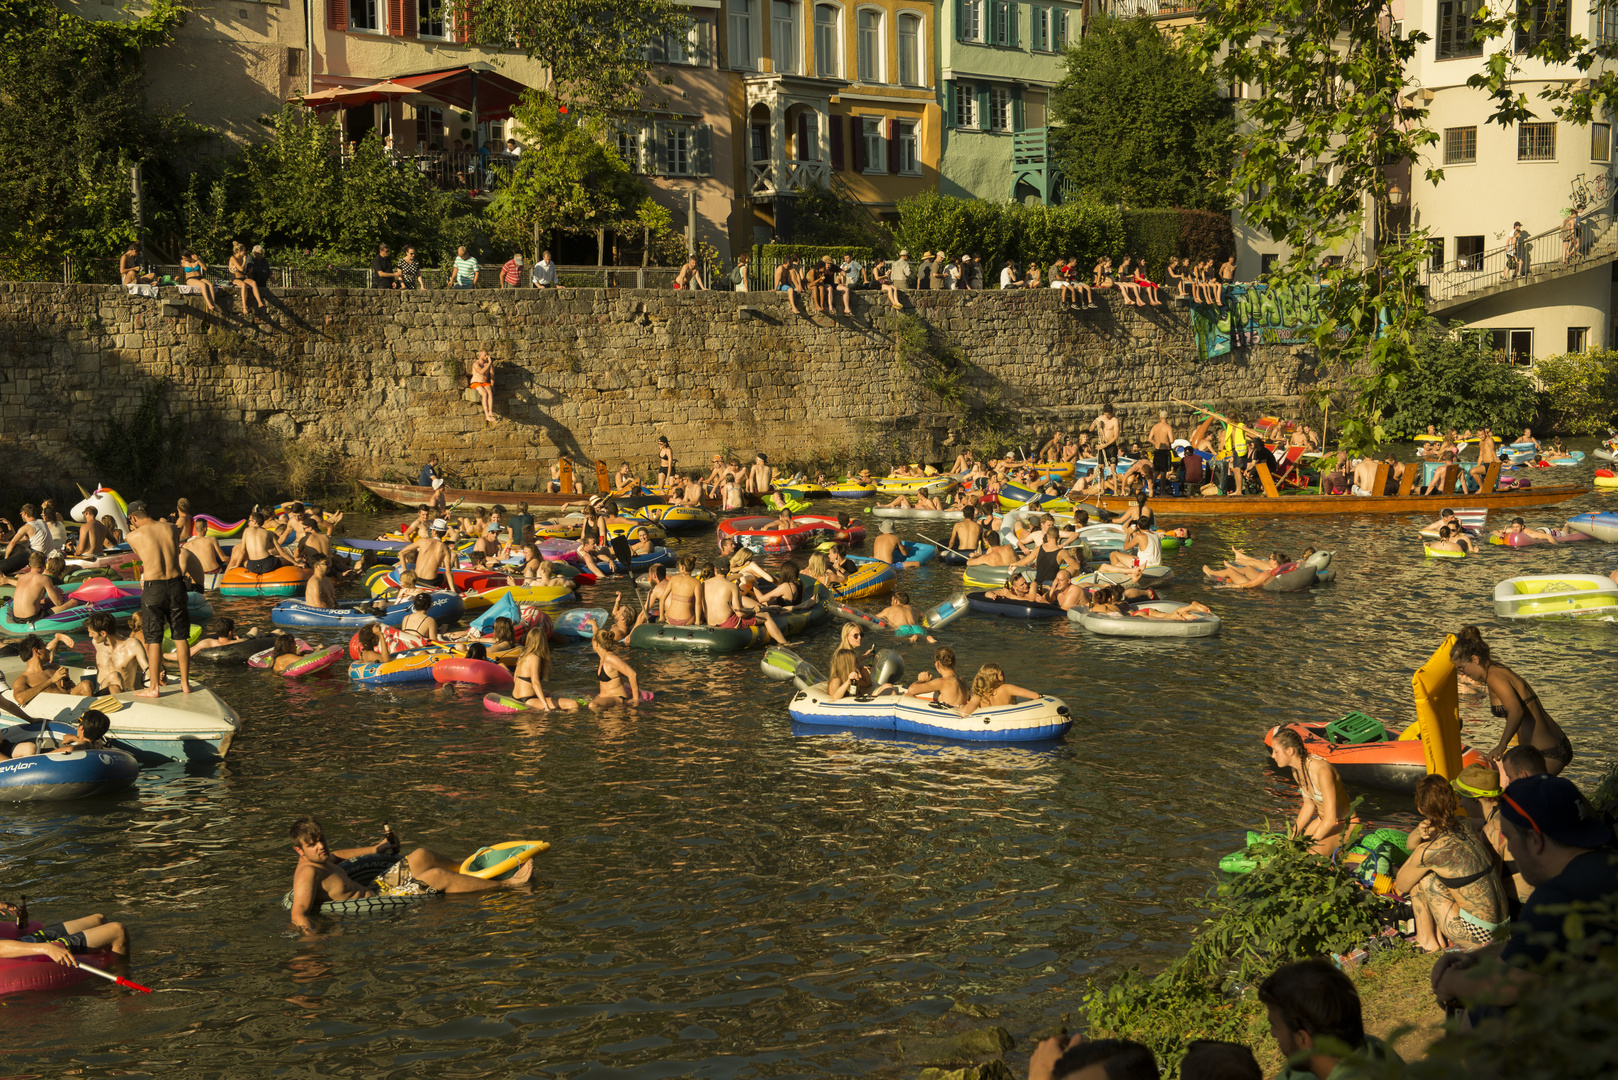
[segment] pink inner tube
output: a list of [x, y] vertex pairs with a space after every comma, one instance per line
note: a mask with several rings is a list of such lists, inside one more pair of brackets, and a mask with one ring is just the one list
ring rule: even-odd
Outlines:
[[[28, 991], [52, 991], [66, 988], [93, 977], [82, 971], [60, 965], [41, 954], [21, 957], [0, 958], [0, 995]], [[77, 958], [105, 970], [116, 964], [116, 956], [109, 949], [76, 954]], [[19, 936], [15, 922], [0, 923], [0, 940], [16, 940]], [[38, 921], [27, 923], [26, 932], [33, 933], [43, 928]]]
[[436, 662], [432, 668], [433, 679], [440, 683], [463, 683], [488, 686], [510, 685], [513, 681], [513, 673], [501, 665], [489, 661], [459, 657], [452, 657]]
[[282, 671], [285, 677], [296, 677], [321, 671], [335, 663], [346, 651], [344, 646], [332, 645], [315, 651]]
[[[270, 667], [272, 658], [273, 642], [273, 637], [270, 646], [260, 652], [254, 654], [248, 660], [248, 666], [260, 669], [266, 669]], [[310, 653], [316, 647], [302, 639], [294, 639], [298, 653]]]
[[[98, 603], [131, 595], [106, 577], [93, 577], [86, 580], [76, 589], [67, 595], [72, 599], [88, 603]], [[140, 592], [136, 591], [134, 595], [138, 596]]]
[[[1506, 545], [1514, 547], [1521, 547], [1545, 544], [1550, 544], [1548, 540], [1530, 536], [1523, 532], [1517, 532], [1502, 537]], [[1559, 529], [1547, 530], [1555, 536], [1558, 543], [1564, 543], [1589, 540], [1592, 538], [1581, 532]]]

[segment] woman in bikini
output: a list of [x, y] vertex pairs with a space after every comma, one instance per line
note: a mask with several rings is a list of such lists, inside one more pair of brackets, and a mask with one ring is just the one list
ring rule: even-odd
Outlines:
[[271, 669], [276, 673], [282, 673], [289, 667], [301, 659], [295, 639], [290, 635], [277, 635], [272, 648], [272, 656]]
[[591, 645], [598, 658], [597, 678], [599, 689], [598, 694], [591, 703], [593, 708], [600, 708], [618, 701], [627, 701], [632, 705], [642, 699], [635, 670], [612, 649], [622, 635], [616, 627], [598, 631], [591, 639]]
[[1100, 291], [1113, 288], [1115, 284], [1111, 275], [1111, 259], [1103, 258], [1096, 263], [1093, 269], [1093, 277], [1092, 286], [1093, 290]]
[[140, 249], [136, 244], [130, 244], [125, 253], [120, 259], [119, 271], [121, 283], [125, 285], [148, 284], [156, 283], [157, 275], [153, 273], [141, 274]]
[[801, 573], [798, 565], [793, 559], [787, 559], [782, 563], [780, 577], [775, 585], [769, 591], [755, 594], [755, 598], [760, 603], [788, 609], [796, 607], [804, 601], [806, 589], [800, 579]]
[[1492, 761], [1498, 761], [1508, 748], [1514, 735], [1520, 744], [1533, 746], [1545, 756], [1548, 774], [1557, 775], [1570, 763], [1573, 751], [1568, 736], [1549, 716], [1533, 688], [1519, 675], [1504, 665], [1492, 660], [1490, 648], [1483, 640], [1477, 626], [1466, 625], [1461, 628], [1450, 654], [1458, 672], [1487, 686], [1493, 715], [1506, 721], [1496, 746], [1485, 755]]
[[[242, 314], [250, 319], [257, 318], [254, 314], [255, 306], [261, 309], [264, 305], [257, 282], [248, 273], [249, 256], [245, 245], [238, 241], [233, 244], [233, 253], [229, 261], [229, 270], [233, 282], [240, 291], [242, 306]], [[249, 303], [249, 292], [253, 302]]]
[[570, 711], [579, 709], [579, 702], [571, 698], [547, 696], [542, 684], [551, 677], [551, 652], [547, 634], [536, 631], [528, 633], [516, 662], [512, 696], [529, 708]]
[[1346, 789], [1334, 766], [1324, 759], [1308, 754], [1300, 736], [1290, 728], [1282, 727], [1273, 734], [1271, 756], [1276, 765], [1292, 771], [1299, 785], [1302, 797], [1300, 809], [1289, 835], [1313, 841], [1311, 851], [1316, 854], [1329, 856], [1340, 846], [1343, 832], [1349, 819], [1345, 818], [1349, 805]]
[[413, 635], [421, 645], [438, 640], [438, 627], [435, 619], [426, 613], [433, 605], [433, 595], [429, 592], [421, 592], [412, 599], [412, 611], [400, 622], [401, 633]]
[[674, 461], [671, 447], [666, 436], [659, 436], [657, 441], [658, 447], [658, 484], [665, 487], [674, 480]]
[[492, 379], [495, 364], [487, 351], [479, 349], [472, 368], [470, 379], [470, 387], [478, 392], [484, 413], [486, 423], [496, 423], [500, 419], [493, 413]]
[[1000, 665], [990, 663], [982, 666], [974, 679], [969, 699], [957, 709], [962, 717], [970, 715], [978, 709], [1009, 705], [1019, 698], [1038, 699], [1042, 694], [1006, 682], [1004, 672]]
[[869, 697], [894, 688], [889, 682], [874, 686], [870, 667], [860, 663], [859, 649], [863, 642], [863, 627], [854, 623], [845, 623], [841, 630], [840, 642], [831, 659], [827, 682], [827, 692], [831, 700], [840, 700], [846, 697]]
[[1135, 270], [1133, 280], [1137, 287], [1137, 296], [1140, 290], [1144, 290], [1147, 302], [1153, 306], [1161, 306], [1161, 300], [1159, 294], [1160, 286], [1150, 280], [1144, 273], [1145, 269], [1144, 260], [1134, 258]]
[[384, 627], [376, 622], [360, 628], [357, 637], [361, 652], [357, 658], [361, 662], [381, 662], [389, 659], [391, 650]]
[[185, 284], [198, 290], [204, 298], [206, 309], [210, 312], [217, 312], [213, 284], [206, 279], [207, 265], [189, 247], [182, 251], [181, 268], [182, 279]]
[[1394, 879], [1395, 890], [1409, 897], [1415, 916], [1418, 945], [1427, 952], [1438, 952], [1452, 944], [1471, 949], [1489, 944], [1509, 918], [1501, 882], [1492, 857], [1482, 837], [1467, 827], [1455, 793], [1443, 776], [1425, 776], [1416, 788], [1415, 805], [1423, 820], [1408, 836], [1409, 857]]

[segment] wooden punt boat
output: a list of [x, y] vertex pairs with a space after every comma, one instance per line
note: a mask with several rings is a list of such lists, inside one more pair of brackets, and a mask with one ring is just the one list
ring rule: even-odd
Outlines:
[[[1291, 494], [1275, 496], [1256, 494], [1177, 498], [1166, 495], [1150, 503], [1163, 516], [1205, 516], [1214, 517], [1421, 514], [1435, 516], [1444, 509], [1462, 506], [1502, 511], [1557, 504], [1589, 493], [1590, 489], [1575, 483], [1469, 495], [1344, 496]], [[1122, 512], [1132, 504], [1132, 498], [1107, 495], [1093, 499], [1110, 512]]]

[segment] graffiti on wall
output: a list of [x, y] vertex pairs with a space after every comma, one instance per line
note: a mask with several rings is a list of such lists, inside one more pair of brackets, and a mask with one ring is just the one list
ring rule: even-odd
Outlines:
[[1321, 312], [1320, 286], [1272, 286], [1264, 284], [1231, 285], [1224, 290], [1223, 305], [1192, 304], [1192, 318], [1199, 358], [1206, 359], [1229, 354], [1233, 348], [1244, 348], [1265, 344], [1293, 344], [1311, 340], [1314, 328], [1319, 324]]

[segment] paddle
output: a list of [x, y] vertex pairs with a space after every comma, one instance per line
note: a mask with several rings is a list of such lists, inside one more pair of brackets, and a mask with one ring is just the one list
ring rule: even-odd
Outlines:
[[941, 550], [947, 551], [959, 555], [964, 558], [970, 558], [964, 553], [951, 547], [929, 536], [922, 534], [922, 538], [933, 544]]
[[80, 961], [77, 965], [80, 969], [117, 984], [144, 993], [153, 993], [152, 989], [122, 977]]

